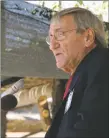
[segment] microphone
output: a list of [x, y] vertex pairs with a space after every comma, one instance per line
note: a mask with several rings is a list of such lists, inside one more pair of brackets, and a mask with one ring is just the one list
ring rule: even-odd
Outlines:
[[24, 87], [24, 81], [25, 80], [21, 79], [15, 83], [9, 88], [4, 92], [1, 94], [1, 98], [9, 94], [14, 94], [22, 88]]
[[22, 79], [21, 79], [15, 83], [9, 88], [7, 90], [1, 94], [1, 109], [5, 111], [11, 110], [11, 109], [15, 108], [18, 102], [17, 103], [17, 98], [12, 94], [14, 94], [20, 90], [22, 87], [23, 89], [24, 84], [24, 80]]
[[7, 95], [2, 97], [1, 100], [1, 109], [5, 111], [7, 111], [11, 110], [16, 107], [17, 103], [17, 100], [15, 96], [11, 94], [9, 94]]

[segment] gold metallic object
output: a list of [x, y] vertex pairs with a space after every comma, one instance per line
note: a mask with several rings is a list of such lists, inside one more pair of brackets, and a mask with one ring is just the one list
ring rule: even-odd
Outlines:
[[43, 95], [44, 96], [40, 96], [38, 100], [38, 104], [39, 110], [41, 117], [41, 118], [43, 122], [43, 128], [46, 132], [49, 127], [51, 123], [51, 121], [50, 112], [48, 106], [47, 96]]

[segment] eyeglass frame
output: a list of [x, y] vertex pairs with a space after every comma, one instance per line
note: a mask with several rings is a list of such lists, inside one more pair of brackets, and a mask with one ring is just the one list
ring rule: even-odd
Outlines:
[[[73, 29], [65, 31], [59, 31], [55, 32], [55, 34], [51, 36], [54, 37], [56, 41], [61, 41], [65, 39], [66, 38], [65, 34], [68, 32], [70, 32], [76, 30], [78, 29], [76, 28]], [[60, 39], [59, 40], [57, 36], [56, 38], [56, 33], [60, 33], [59, 32], [63, 33], [64, 38]], [[46, 42], [50, 47], [50, 36], [47, 36], [46, 38]]]

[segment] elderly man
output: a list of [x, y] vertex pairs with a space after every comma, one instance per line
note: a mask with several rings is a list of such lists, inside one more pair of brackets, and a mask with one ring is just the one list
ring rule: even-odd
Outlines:
[[49, 47], [55, 57], [56, 63], [57, 68], [61, 69], [66, 72], [70, 74], [70, 78], [67, 83], [66, 90], [64, 94], [62, 104], [59, 109], [47, 133], [46, 134], [45, 138], [89, 138], [87, 137], [94, 138], [108, 138], [108, 96], [109, 90], [108, 86], [109, 82], [109, 51], [106, 47], [105, 40], [105, 34], [102, 22], [90, 11], [82, 8], [69, 8], [59, 12], [55, 14], [51, 20], [49, 35], [46, 40], [49, 45]]

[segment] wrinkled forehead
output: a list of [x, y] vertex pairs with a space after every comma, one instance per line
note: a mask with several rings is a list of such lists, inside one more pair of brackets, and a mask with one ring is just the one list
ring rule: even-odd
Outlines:
[[74, 21], [73, 16], [69, 15], [65, 15], [67, 16], [64, 16], [60, 18], [53, 19], [50, 25], [49, 32], [50, 33], [60, 30], [64, 30], [74, 28], [76, 27], [76, 25]]
[[59, 30], [66, 27], [64, 26], [66, 25], [65, 22], [63, 24], [62, 19], [54, 19], [50, 24], [49, 33], [51, 33]]

